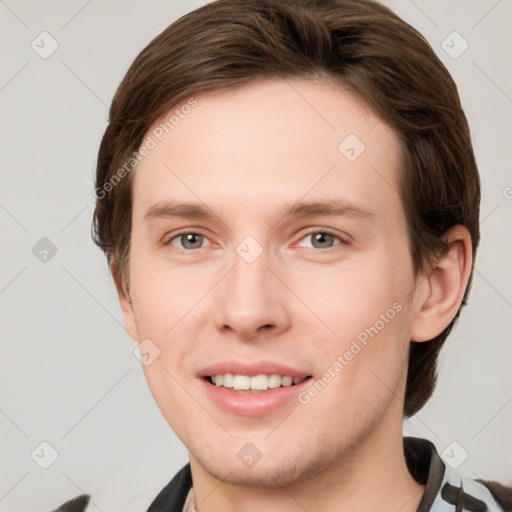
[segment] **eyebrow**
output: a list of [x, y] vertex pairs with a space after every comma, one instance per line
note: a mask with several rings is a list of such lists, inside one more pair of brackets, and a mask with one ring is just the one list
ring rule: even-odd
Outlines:
[[[375, 216], [372, 211], [357, 205], [349, 203], [341, 198], [323, 201], [310, 201], [292, 202], [285, 205], [284, 209], [277, 212], [282, 219], [292, 217], [330, 216], [334, 217], [339, 216], [346, 216], [366, 218], [370, 219]], [[170, 201], [163, 201], [155, 204], [148, 208], [144, 216], [143, 221], [149, 221], [154, 219], [163, 218], [206, 219], [219, 218], [209, 208], [199, 203], [181, 203]]]

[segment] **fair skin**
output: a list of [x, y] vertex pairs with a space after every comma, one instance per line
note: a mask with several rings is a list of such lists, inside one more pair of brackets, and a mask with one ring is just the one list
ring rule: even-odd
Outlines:
[[[140, 162], [133, 177], [133, 207], [128, 294], [118, 287], [127, 332], [137, 341], [148, 339], [161, 350], [158, 359], [143, 367], [151, 392], [168, 423], [188, 449], [198, 512], [279, 510], [284, 511], [314, 510], [416, 511], [424, 489], [408, 473], [402, 447], [403, 402], [410, 340], [427, 342], [443, 330], [458, 311], [471, 269], [470, 235], [459, 225], [445, 235], [449, 250], [428, 273], [414, 273], [407, 237], [407, 225], [398, 187], [399, 146], [395, 133], [355, 96], [324, 82], [260, 80], [238, 87], [196, 96], [198, 105]], [[256, 392], [237, 391], [212, 384], [207, 377], [213, 373], [250, 375], [287, 373], [301, 381], [295, 386]], [[342, 368], [333, 366], [363, 331], [373, 325], [377, 331]], [[324, 203], [328, 200], [345, 207], [334, 215], [315, 209], [285, 215], [285, 208], [302, 203]], [[352, 162], [337, 147], [350, 134], [355, 134], [367, 148]], [[168, 207], [190, 203], [204, 209], [206, 215], [188, 216]], [[313, 396], [307, 394], [313, 384], [323, 379], [329, 381]], [[245, 255], [259, 256], [249, 263]], [[306, 404], [298, 395], [311, 397]], [[331, 368], [331, 378], [323, 377]]]

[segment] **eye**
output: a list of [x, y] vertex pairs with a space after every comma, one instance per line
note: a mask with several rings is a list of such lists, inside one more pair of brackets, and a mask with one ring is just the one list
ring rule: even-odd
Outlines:
[[179, 248], [183, 249], [188, 250], [198, 249], [204, 247], [203, 243], [207, 242], [206, 245], [210, 244], [209, 240], [204, 236], [198, 233], [190, 232], [185, 233], [181, 233], [175, 236], [168, 241], [165, 245], [172, 245]]
[[[308, 234], [302, 238], [298, 245], [304, 247], [311, 247], [315, 249], [326, 249], [346, 242], [338, 236], [328, 232], [322, 231], [316, 231]], [[311, 245], [304, 245], [301, 241], [309, 241]]]

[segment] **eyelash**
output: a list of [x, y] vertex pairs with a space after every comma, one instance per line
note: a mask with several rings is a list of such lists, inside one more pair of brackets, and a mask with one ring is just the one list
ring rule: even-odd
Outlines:
[[348, 240], [339, 235], [332, 231], [324, 229], [315, 229], [306, 233], [300, 238], [299, 242], [314, 234], [320, 234], [332, 236], [333, 238], [338, 240], [339, 243], [335, 243], [331, 246], [326, 248], [318, 248], [312, 247], [316, 251], [320, 251], [325, 252], [330, 249], [334, 249], [337, 245], [345, 245], [345, 246], [349, 244]]
[[[299, 242], [310, 236], [314, 234], [321, 234], [328, 235], [332, 236], [339, 241], [339, 243], [327, 248], [317, 248], [313, 247], [314, 250], [319, 251], [325, 252], [329, 249], [333, 249], [336, 245], [349, 245], [349, 242], [338, 234], [326, 229], [320, 229], [316, 228], [309, 231], [303, 234], [299, 241]], [[192, 234], [201, 236], [210, 241], [207, 236], [197, 231], [189, 230], [185, 231], [181, 231], [175, 234], [165, 242], [162, 245], [167, 246], [172, 245], [172, 241], [188, 234]], [[193, 252], [204, 247], [200, 247], [196, 249], [192, 249], [178, 248], [181, 250], [187, 252]]]

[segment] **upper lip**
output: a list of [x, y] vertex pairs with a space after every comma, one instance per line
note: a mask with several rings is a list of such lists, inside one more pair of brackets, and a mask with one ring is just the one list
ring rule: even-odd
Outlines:
[[199, 377], [206, 377], [229, 373], [236, 375], [256, 376], [263, 374], [269, 375], [274, 374], [293, 377], [306, 378], [312, 374], [293, 367], [266, 361], [255, 363], [253, 362], [249, 363], [238, 361], [224, 361], [205, 367], [197, 373]]

